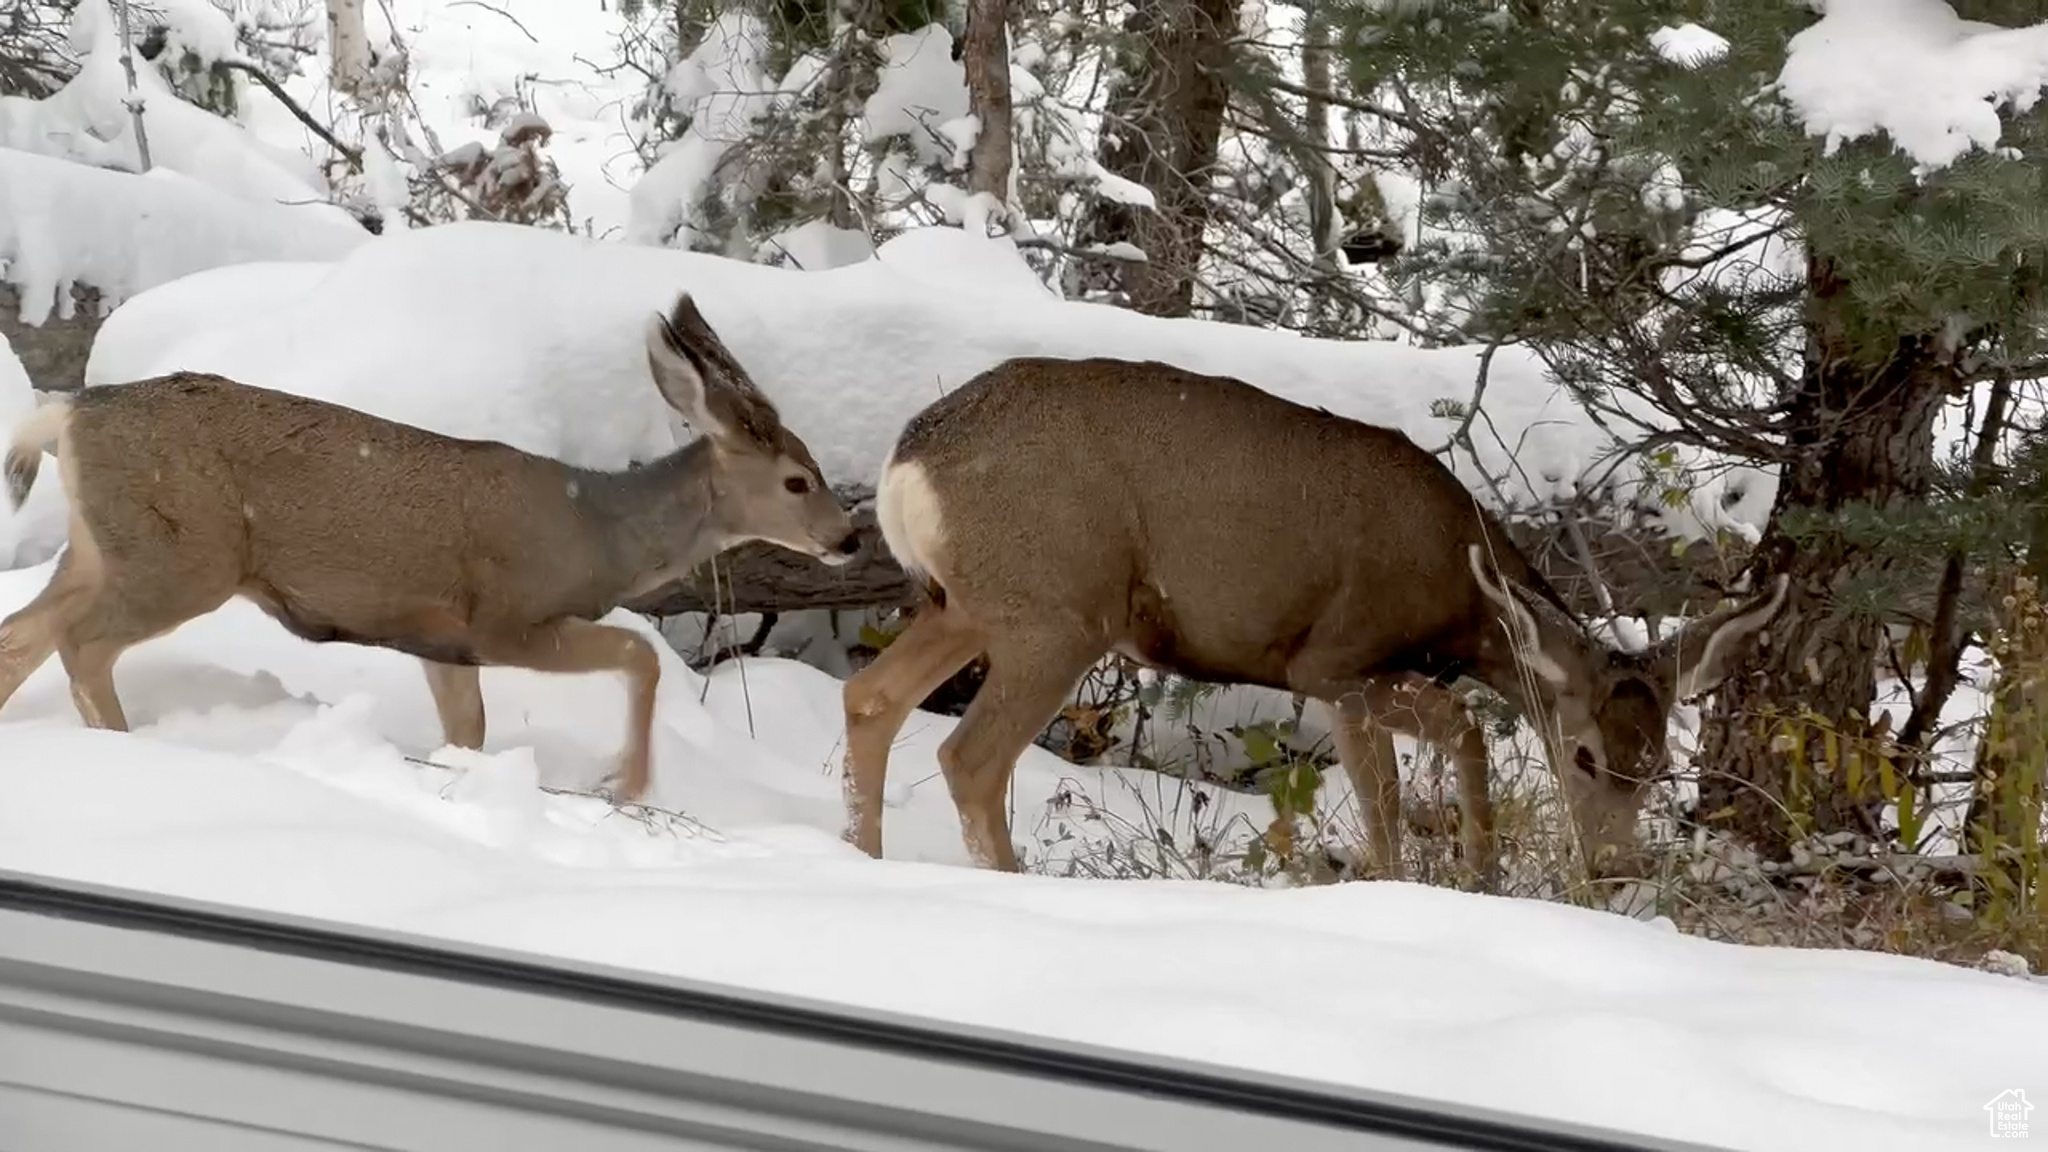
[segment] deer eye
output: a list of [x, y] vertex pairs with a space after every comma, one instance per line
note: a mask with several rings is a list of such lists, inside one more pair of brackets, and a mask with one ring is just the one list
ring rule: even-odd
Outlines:
[[808, 479], [802, 476], [791, 476], [784, 481], [784, 487], [789, 493], [801, 495], [810, 491], [811, 485]]

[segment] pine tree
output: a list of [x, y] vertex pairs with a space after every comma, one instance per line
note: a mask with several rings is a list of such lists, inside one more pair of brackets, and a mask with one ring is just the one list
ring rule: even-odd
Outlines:
[[[1993, 365], [2031, 360], [2042, 328], [2037, 275], [2048, 246], [2041, 166], [2044, 114], [2007, 115], [2005, 149], [1923, 175], [1883, 137], [1846, 143], [1830, 155], [1770, 89], [1792, 36], [1817, 17], [1808, 7], [1771, 0], [1727, 0], [1711, 7], [1660, 0], [1594, 4], [1456, 1], [1353, 9], [1339, 39], [1355, 85], [1403, 121], [1422, 176], [1431, 240], [1399, 261], [1398, 277], [1443, 291], [1439, 320], [1471, 339], [1528, 341], [1592, 411], [1620, 427], [1636, 421], [1645, 450], [1687, 445], [1782, 471], [1769, 526], [1748, 559], [1754, 576], [1791, 575], [1789, 603], [1717, 696], [1701, 748], [1701, 816], [1778, 855], [1806, 833], [1878, 832], [1892, 749], [1868, 721], [1887, 623], [1947, 628], [1947, 649], [1966, 620], [1926, 607], [1944, 556], [1973, 555], [1988, 542], [1943, 527], [1959, 494], [1932, 450], [1935, 416]], [[1652, 34], [1698, 18], [1728, 42], [1718, 57], [1679, 62], [1660, 53]], [[2010, 25], [2038, 19], [2030, 5], [1966, 4], [1963, 16]]]

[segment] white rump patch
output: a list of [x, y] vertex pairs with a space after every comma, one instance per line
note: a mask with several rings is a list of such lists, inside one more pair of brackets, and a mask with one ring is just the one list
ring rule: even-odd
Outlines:
[[937, 567], [945, 537], [939, 497], [927, 471], [916, 461], [895, 462], [892, 449], [890, 456], [884, 463], [877, 493], [877, 521], [884, 539], [900, 566], [910, 573], [937, 577]]

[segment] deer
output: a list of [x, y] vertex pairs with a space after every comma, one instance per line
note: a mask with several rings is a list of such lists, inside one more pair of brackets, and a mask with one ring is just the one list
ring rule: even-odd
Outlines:
[[845, 841], [872, 858], [882, 856], [882, 795], [892, 741], [917, 704], [970, 660], [986, 656], [986, 680], [936, 754], [973, 865], [1017, 871], [1004, 803], [1015, 763], [1091, 666], [1114, 652], [1148, 668], [1200, 681], [1268, 686], [1325, 702], [1336, 716], [1334, 739], [1379, 875], [1402, 876], [1395, 731], [1443, 748], [1459, 780], [1461, 850], [1485, 876], [1495, 867], [1484, 733], [1453, 684], [1468, 677], [1545, 721], [1550, 759], [1590, 873], [1607, 876], [1627, 857], [1646, 784], [1668, 765], [1665, 734], [1673, 702], [1710, 690], [1783, 604], [1787, 583], [1724, 604], [1646, 651], [1622, 651], [1595, 637], [1451, 469], [1403, 433], [1300, 404], [1242, 381], [1149, 360], [1025, 357], [1006, 359], [921, 409], [905, 423], [881, 465], [875, 507], [883, 543], [918, 589], [909, 624], [843, 687]]
[[67, 674], [74, 706], [87, 727], [128, 731], [112, 672], [121, 653], [242, 596], [303, 641], [385, 647], [420, 659], [447, 744], [479, 750], [487, 730], [479, 669], [487, 664], [555, 673], [615, 671], [626, 678], [629, 726], [619, 763], [601, 782], [620, 803], [640, 800], [650, 785], [650, 739], [661, 666], [652, 643], [635, 630], [596, 622], [615, 607], [656, 591], [733, 545], [761, 539], [837, 567], [858, 554], [862, 539], [814, 459], [685, 293], [645, 323], [645, 356], [659, 395], [699, 435], [670, 454], [620, 472], [585, 469], [495, 441], [456, 438], [332, 403], [195, 372], [177, 372], [45, 402], [16, 426], [3, 466], [10, 503], [18, 509], [36, 481], [43, 452], [53, 450], [71, 499], [66, 544], [40, 594], [0, 622], [0, 708], [54, 650]]

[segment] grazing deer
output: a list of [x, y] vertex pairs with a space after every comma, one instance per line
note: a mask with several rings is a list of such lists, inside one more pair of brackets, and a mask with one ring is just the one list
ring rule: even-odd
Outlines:
[[1598, 861], [1630, 840], [1643, 784], [1662, 766], [1671, 703], [1716, 684], [1739, 644], [1766, 624], [1782, 603], [1786, 586], [1688, 628], [1648, 653], [1619, 652], [1593, 639], [1454, 474], [1401, 433], [1294, 403], [1242, 382], [1153, 362], [1017, 358], [986, 371], [910, 419], [885, 462], [878, 489], [878, 519], [887, 546], [927, 592], [909, 627], [844, 686], [846, 839], [871, 856], [881, 855], [881, 802], [889, 745], [922, 698], [974, 656], [987, 654], [988, 678], [937, 754], [972, 858], [983, 867], [1017, 868], [1003, 802], [1014, 763], [1092, 663], [1111, 651], [1192, 679], [1273, 686], [1330, 702], [1337, 714], [1336, 744], [1383, 873], [1399, 875], [1398, 776], [1388, 727], [1442, 745], [1457, 766], [1468, 856], [1490, 872], [1492, 853], [1484, 739], [1450, 683], [1467, 675], [1554, 722], [1552, 750], [1588, 859]]
[[730, 546], [759, 538], [838, 565], [858, 551], [859, 537], [814, 460], [685, 295], [647, 326], [646, 353], [657, 390], [702, 436], [668, 456], [622, 473], [586, 470], [496, 442], [452, 438], [326, 402], [187, 372], [86, 392], [41, 406], [18, 427], [4, 463], [10, 501], [18, 508], [35, 480], [42, 450], [54, 446], [72, 500], [67, 547], [42, 593], [0, 623], [0, 707], [54, 650], [63, 661], [78, 712], [89, 727], [127, 730], [111, 672], [121, 652], [243, 595], [300, 638], [387, 647], [421, 658], [448, 743], [477, 749], [486, 729], [478, 666], [491, 664], [554, 672], [619, 671], [627, 676], [630, 720], [624, 755], [611, 779], [621, 800], [638, 800], [649, 785], [649, 741], [660, 663], [640, 633], [594, 622], [619, 604], [659, 588]]

